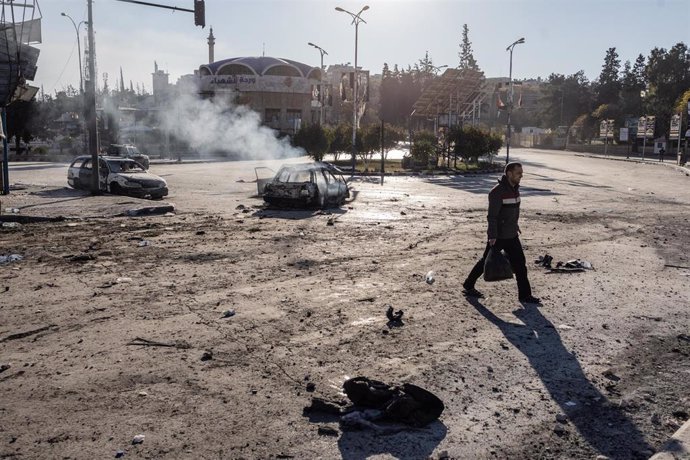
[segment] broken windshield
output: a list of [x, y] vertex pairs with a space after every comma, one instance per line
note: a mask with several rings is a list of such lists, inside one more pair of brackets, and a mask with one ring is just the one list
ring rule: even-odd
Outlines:
[[109, 168], [112, 173], [144, 173], [146, 172], [144, 168], [136, 162], [134, 161], [108, 160], [108, 164]]

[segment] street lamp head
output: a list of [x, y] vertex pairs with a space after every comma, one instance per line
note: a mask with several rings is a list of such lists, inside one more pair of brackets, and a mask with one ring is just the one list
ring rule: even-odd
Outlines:
[[345, 10], [340, 7], [335, 7], [335, 10], [341, 12], [345, 12]]
[[519, 39], [516, 43], [520, 44], [525, 43], [525, 38], [523, 37]]
[[311, 42], [308, 42], [308, 45], [314, 47], [316, 47], [316, 45]]
[[361, 12], [365, 11], [369, 9], [369, 6], [367, 5], [363, 7], [361, 11]]
[[61, 11], [61, 16], [67, 16], [66, 13], [62, 12]]

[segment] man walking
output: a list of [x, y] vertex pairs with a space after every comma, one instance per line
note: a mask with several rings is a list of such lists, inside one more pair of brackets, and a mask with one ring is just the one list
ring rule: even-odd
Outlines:
[[484, 271], [484, 264], [489, 250], [492, 246], [497, 250], [505, 250], [517, 280], [519, 300], [524, 303], [541, 304], [540, 299], [533, 296], [528, 278], [525, 257], [518, 235], [520, 231], [518, 223], [519, 218], [520, 204], [519, 184], [523, 174], [523, 169], [521, 164], [517, 162], [511, 162], [505, 166], [504, 174], [497, 185], [489, 192], [488, 225], [488, 242], [482, 257], [473, 268], [463, 284], [463, 292], [466, 296], [481, 298], [485, 296], [475, 288], [475, 284]]

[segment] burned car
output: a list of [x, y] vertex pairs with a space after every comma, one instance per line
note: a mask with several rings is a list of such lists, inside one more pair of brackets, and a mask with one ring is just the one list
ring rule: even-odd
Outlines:
[[136, 161], [148, 170], [150, 165], [150, 161], [149, 156], [140, 152], [136, 146], [129, 144], [110, 144], [107, 149], [107, 156], [129, 158]]
[[317, 162], [304, 164], [286, 165], [279, 170], [271, 181], [266, 184], [263, 190], [263, 198], [267, 203], [280, 206], [296, 206], [325, 208], [331, 206], [339, 206], [350, 196], [349, 189], [341, 171], [336, 167], [326, 162]]
[[[100, 191], [121, 195], [125, 195], [143, 198], [159, 199], [169, 194], [166, 181], [160, 177], [150, 173], [139, 163], [131, 159], [116, 157], [101, 157], [99, 159], [99, 187]], [[68, 169], [68, 183], [72, 188], [90, 190], [93, 176], [93, 164], [91, 156], [79, 156], [71, 163]]]

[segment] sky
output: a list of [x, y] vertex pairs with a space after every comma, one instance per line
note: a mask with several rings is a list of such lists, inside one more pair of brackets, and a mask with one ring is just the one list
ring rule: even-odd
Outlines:
[[[312, 42], [327, 50], [324, 65], [354, 63], [355, 28], [349, 15], [335, 10], [337, 5], [356, 14], [365, 4], [369, 6], [358, 29], [358, 66], [379, 75], [384, 63], [405, 67], [415, 64], [428, 52], [435, 65], [457, 66], [463, 24], [467, 24], [475, 58], [487, 77], [509, 76], [509, 56], [506, 47], [523, 36], [526, 44], [516, 45], [513, 55], [513, 77], [517, 79], [543, 77], [556, 73], [570, 75], [582, 69], [590, 80], [598, 78], [607, 48], [615, 47], [622, 62], [633, 61], [641, 53], [646, 57], [655, 46], [668, 49], [680, 41], [690, 46], [690, 0], [385, 0], [352, 1], [348, 0], [206, 0], [206, 29], [194, 26], [194, 14], [109, 0], [93, 0], [93, 21], [96, 38], [97, 72], [102, 86], [103, 73], [107, 73], [110, 87], [115, 86], [121, 67], [126, 84], [143, 85], [150, 91], [154, 61], [169, 74], [171, 83], [208, 62], [207, 38], [211, 27], [216, 38], [215, 60], [244, 56], [271, 56], [291, 59], [315, 66], [320, 64], [320, 52], [306, 44]], [[50, 95], [69, 86], [79, 87], [79, 71], [76, 33], [73, 25], [61, 12], [68, 14], [78, 23], [87, 19], [87, 0], [37, 0], [42, 18], [42, 44], [36, 45], [41, 51], [34, 83]], [[194, 0], [146, 0], [150, 2], [192, 9]], [[79, 31], [83, 43], [86, 29], [83, 25]]]

